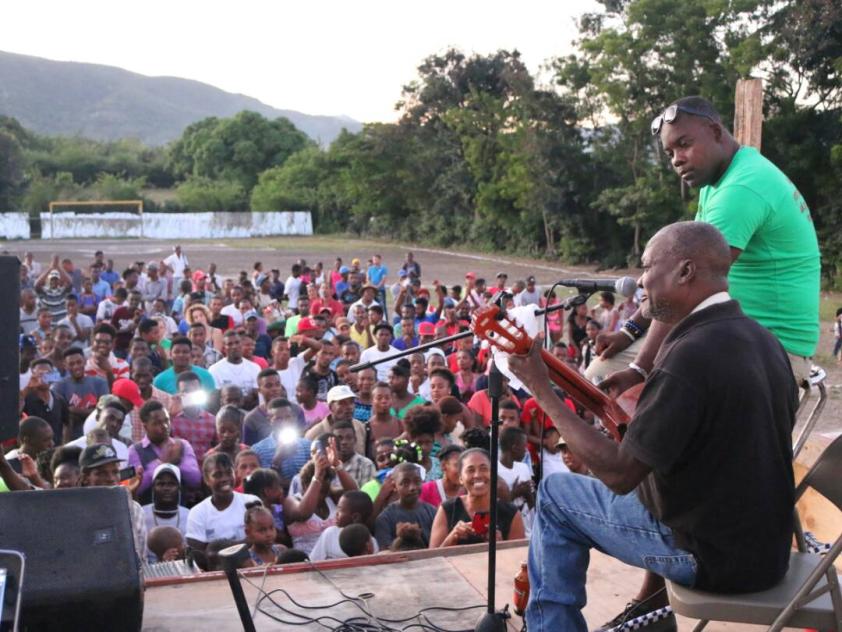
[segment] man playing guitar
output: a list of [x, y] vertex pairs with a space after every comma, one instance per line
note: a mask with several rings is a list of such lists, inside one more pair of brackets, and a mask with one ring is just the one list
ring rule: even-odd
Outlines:
[[530, 631], [588, 630], [582, 615], [589, 550], [592, 546], [623, 561], [685, 585], [718, 592], [760, 591], [777, 583], [787, 570], [792, 531], [793, 483], [790, 435], [798, 402], [787, 353], [771, 333], [745, 315], [727, 292], [731, 251], [719, 230], [703, 222], [682, 222], [665, 227], [651, 239], [643, 256], [644, 272], [638, 283], [644, 290], [643, 308], [646, 316], [673, 327], [659, 351], [623, 441], [618, 444], [576, 416], [554, 394], [538, 340], [527, 355], [511, 355], [508, 367], [529, 389], [574, 452], [579, 455], [596, 478], [567, 473], [551, 475], [541, 482], [529, 554], [530, 599], [526, 619]]

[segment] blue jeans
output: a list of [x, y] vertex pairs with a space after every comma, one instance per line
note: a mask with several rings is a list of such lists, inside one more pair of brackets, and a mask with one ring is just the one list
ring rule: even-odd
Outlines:
[[615, 495], [600, 481], [590, 477], [566, 473], [554, 473], [542, 481], [538, 493], [536, 518], [532, 529], [528, 564], [531, 593], [526, 615], [529, 632], [568, 632], [588, 629], [581, 611], [586, 602], [586, 577], [591, 547], [631, 565], [646, 569], [677, 583], [692, 586], [696, 579], [697, 564], [693, 555], [676, 547], [670, 528], [657, 521], [640, 502], [634, 492], [624, 496]]

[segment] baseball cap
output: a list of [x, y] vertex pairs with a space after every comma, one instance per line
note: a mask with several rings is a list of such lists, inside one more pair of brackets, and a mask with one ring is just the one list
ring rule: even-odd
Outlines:
[[448, 297], [444, 299], [443, 304], [445, 308], [454, 308], [456, 304], [454, 300]]
[[109, 463], [118, 462], [121, 460], [112, 446], [104, 443], [99, 445], [89, 446], [84, 449], [80, 455], [79, 460], [79, 465], [82, 471], [93, 469]]
[[476, 278], [476, 273], [474, 272], [468, 272], [465, 274], [465, 278], [469, 278], [474, 279]]
[[350, 262], [355, 266], [359, 266], [361, 262], [359, 258], [355, 258]]
[[369, 289], [377, 293], [378, 289], [377, 287], [371, 284], [366, 284], [360, 289], [363, 291]]
[[114, 381], [112, 388], [112, 394], [130, 402], [137, 408], [141, 407], [144, 402], [141, 397], [138, 385], [133, 380], [122, 378]]
[[432, 323], [428, 322], [423, 322], [418, 326], [418, 331], [419, 335], [423, 336], [430, 335], [435, 335], [435, 327]]
[[308, 317], [302, 317], [299, 321], [297, 327], [297, 332], [301, 333], [318, 329], [318, 328], [312, 318]]
[[248, 320], [252, 318], [259, 318], [259, 313], [255, 310], [248, 310], [243, 316], [244, 320]]
[[19, 346], [21, 350], [26, 347], [30, 347], [34, 348], [38, 346], [33, 336], [21, 334], [19, 337]]
[[283, 331], [285, 327], [285, 321], [277, 320], [267, 325], [267, 331]]
[[530, 275], [526, 280], [527, 283], [535, 283], [536, 281], [535, 277]]
[[353, 391], [346, 385], [339, 385], [331, 388], [327, 394], [327, 403], [330, 404], [330, 403], [356, 397]]
[[60, 273], [56, 270], [52, 270], [48, 275], [48, 279], [55, 278], [60, 278]]
[[181, 483], [181, 476], [179, 468], [173, 464], [169, 463], [162, 463], [157, 466], [154, 470], [152, 480], [154, 481], [160, 474], [165, 473], [171, 473], [176, 479], [179, 484]]
[[158, 264], [157, 262], [153, 260], [154, 261], [150, 261], [146, 264], [147, 269], [158, 269]]
[[496, 278], [508, 278], [508, 277], [507, 273], [501, 271], [496, 274]]
[[350, 268], [347, 266], [343, 266], [345, 265], [341, 266], [339, 270], [340, 274], [350, 273]]

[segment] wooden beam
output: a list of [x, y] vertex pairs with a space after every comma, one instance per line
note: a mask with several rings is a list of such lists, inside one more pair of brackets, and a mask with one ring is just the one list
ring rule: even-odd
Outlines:
[[761, 79], [750, 78], [738, 80], [736, 88], [734, 126], [734, 136], [741, 145], [750, 146], [761, 150], [761, 141], [763, 114], [763, 88]]

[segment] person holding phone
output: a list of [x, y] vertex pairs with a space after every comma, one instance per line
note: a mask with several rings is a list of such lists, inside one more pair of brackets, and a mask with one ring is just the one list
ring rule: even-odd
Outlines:
[[23, 412], [30, 416], [40, 417], [49, 423], [55, 436], [65, 442], [72, 439], [68, 404], [64, 398], [52, 390], [51, 386], [62, 379], [49, 359], [41, 358], [34, 361], [31, 365], [31, 375], [28, 385], [23, 391]]
[[[460, 481], [468, 494], [447, 499], [440, 506], [434, 518], [430, 539], [430, 548], [435, 548], [465, 544], [472, 544], [488, 541], [488, 528], [491, 505], [491, 490], [490, 483], [491, 461], [487, 452], [481, 448], [470, 448], [461, 454], [459, 461]], [[521, 513], [509, 502], [498, 500], [498, 539], [507, 540], [521, 539], [525, 536]]]

